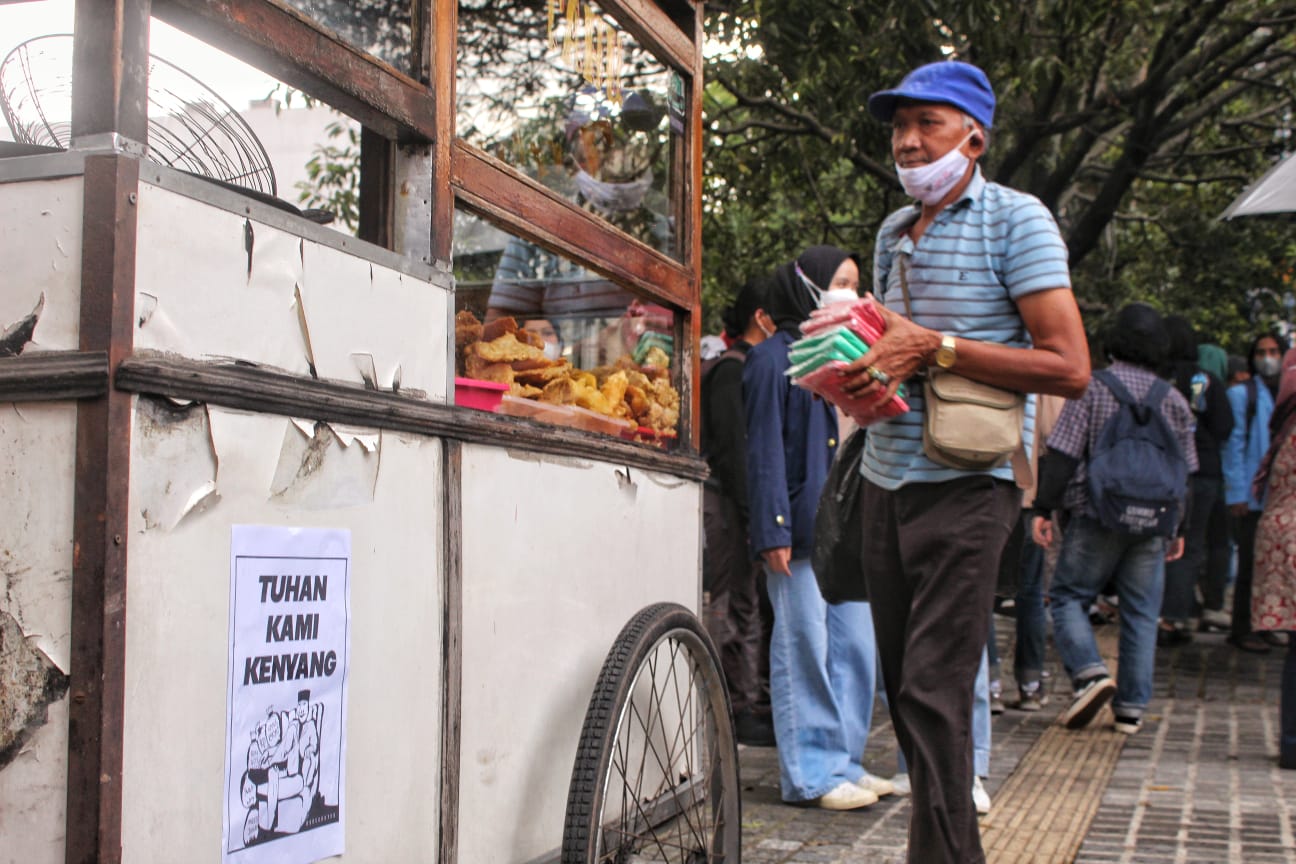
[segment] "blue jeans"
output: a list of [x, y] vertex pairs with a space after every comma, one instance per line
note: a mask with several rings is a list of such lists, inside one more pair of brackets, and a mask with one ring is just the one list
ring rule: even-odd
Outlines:
[[871, 722], [876, 683], [877, 658], [870, 605], [864, 602], [828, 605], [821, 596], [809, 559], [790, 561], [791, 577], [766, 570], [766, 588], [775, 611], [770, 653], [771, 706], [778, 745], [782, 799], [789, 802], [806, 801], [820, 797], [843, 782], [860, 780], [864, 773], [862, 762]]
[[1166, 540], [1160, 537], [1140, 537], [1107, 530], [1090, 517], [1076, 516], [1067, 523], [1063, 536], [1063, 543], [1050, 591], [1055, 646], [1073, 685], [1094, 675], [1109, 673], [1099, 653], [1087, 610], [1110, 578], [1116, 582], [1119, 604], [1119, 664], [1114, 709], [1131, 716], [1140, 716], [1151, 698], [1157, 623], [1163, 595]]
[[1018, 584], [1015, 602], [1016, 627], [1014, 657], [1014, 676], [1019, 686], [1040, 683], [1044, 666], [1047, 621], [1043, 599], [1044, 595], [1045, 550], [1034, 542], [1030, 533], [1031, 511], [1023, 511], [1022, 519], [1026, 526], [1020, 552]]

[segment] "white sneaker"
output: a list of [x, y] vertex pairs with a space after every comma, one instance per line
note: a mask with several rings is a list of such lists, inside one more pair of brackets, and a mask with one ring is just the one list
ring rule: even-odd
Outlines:
[[992, 804], [991, 799], [982, 782], [982, 779], [978, 776], [974, 776], [972, 788], [972, 796], [975, 809], [978, 815], [985, 815], [989, 813]]
[[822, 809], [838, 811], [851, 810], [869, 806], [877, 802], [878, 796], [871, 791], [848, 781], [840, 784], [829, 792], [817, 799], [816, 806]]
[[907, 772], [894, 774], [890, 782], [892, 786], [893, 794], [903, 797], [911, 795], [911, 789], [910, 776]]
[[854, 783], [859, 786], [871, 792], [879, 798], [894, 794], [896, 790], [892, 782], [871, 774], [866, 771], [862, 777]]

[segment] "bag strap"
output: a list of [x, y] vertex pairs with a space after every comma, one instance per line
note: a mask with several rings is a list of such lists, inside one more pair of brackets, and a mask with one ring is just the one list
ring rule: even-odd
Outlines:
[[910, 290], [908, 285], [906, 259], [907, 261], [908, 255], [902, 257], [899, 263], [899, 278], [906, 310], [906, 317], [913, 321]]
[[1130, 392], [1114, 373], [1107, 369], [1094, 371], [1094, 377], [1099, 379], [1119, 402], [1133, 406], [1143, 405], [1154, 411], [1159, 410], [1160, 405], [1168, 393], [1171, 385], [1163, 379], [1157, 377], [1141, 401], [1134, 398]]
[[[1024, 428], [1020, 443], [1011, 456], [1011, 463], [1015, 483], [1019, 489], [1026, 490], [1031, 488], [1035, 482], [1034, 473], [1029, 459], [1026, 452]], [[913, 321], [911, 295], [907, 278], [906, 255], [899, 260], [899, 278], [906, 310], [906, 317]]]

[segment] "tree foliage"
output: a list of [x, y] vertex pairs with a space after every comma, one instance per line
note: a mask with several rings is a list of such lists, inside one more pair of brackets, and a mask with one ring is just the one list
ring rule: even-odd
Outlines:
[[874, 231], [886, 213], [903, 203], [891, 163], [888, 129], [868, 116], [867, 94], [892, 85], [918, 64], [953, 57], [985, 68], [1000, 103], [983, 167], [988, 178], [1034, 193], [1055, 212], [1069, 248], [1077, 294], [1091, 319], [1130, 299], [1145, 299], [1188, 315], [1206, 331], [1235, 347], [1255, 328], [1281, 312], [1276, 300], [1286, 292], [1293, 235], [1286, 221], [1216, 221], [1230, 200], [1288, 150], [1296, 85], [1295, 0], [1104, 0], [722, 0], [708, 4], [708, 36], [725, 48], [708, 63], [705, 228], [706, 299], [714, 308], [750, 274], [767, 269], [812, 242], [834, 242], [870, 257]]

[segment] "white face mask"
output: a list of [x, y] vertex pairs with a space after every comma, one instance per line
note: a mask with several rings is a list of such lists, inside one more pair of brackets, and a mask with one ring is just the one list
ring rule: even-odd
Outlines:
[[939, 159], [928, 164], [912, 168], [903, 168], [897, 162], [896, 167], [897, 174], [906, 193], [932, 207], [942, 200], [966, 173], [970, 160], [960, 149], [975, 133], [973, 129], [960, 143]]
[[1256, 371], [1262, 376], [1269, 377], [1277, 375], [1281, 368], [1281, 362], [1280, 358], [1273, 356], [1266, 356], [1255, 360]]
[[545, 342], [543, 349], [544, 356], [550, 360], [558, 360], [561, 356], [561, 345], [556, 342]]
[[853, 303], [859, 299], [859, 295], [854, 291], [848, 288], [834, 288], [823, 292], [820, 299], [820, 304], [821, 308], [830, 306], [839, 303]]

